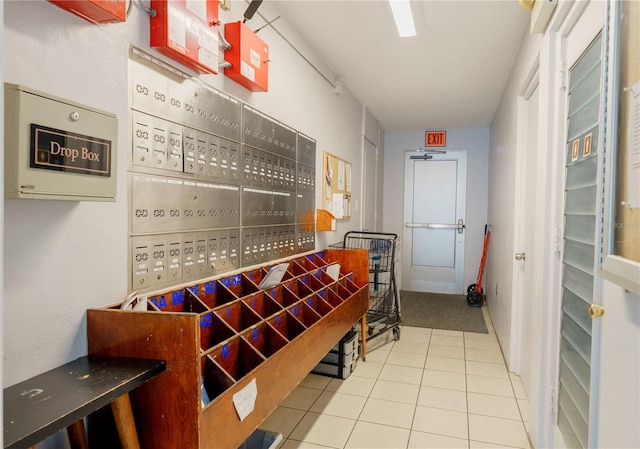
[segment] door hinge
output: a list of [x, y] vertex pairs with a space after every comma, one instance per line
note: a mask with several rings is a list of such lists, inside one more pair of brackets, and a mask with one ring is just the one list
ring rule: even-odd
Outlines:
[[560, 85], [562, 90], [566, 90], [567, 88], [568, 82], [567, 77], [568, 79], [568, 74], [565, 68], [562, 68], [560, 71]]
[[550, 387], [549, 402], [550, 400], [550, 410], [551, 414], [555, 415], [557, 411], [557, 388], [555, 387]]
[[556, 225], [556, 226], [553, 227], [553, 247], [554, 253], [559, 254], [560, 254], [561, 250], [561, 244], [560, 227]]

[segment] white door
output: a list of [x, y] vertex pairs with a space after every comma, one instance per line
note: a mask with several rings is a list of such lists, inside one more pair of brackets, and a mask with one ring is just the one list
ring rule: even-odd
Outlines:
[[372, 232], [376, 231], [376, 190], [377, 184], [376, 180], [377, 174], [377, 147], [363, 137], [363, 151], [364, 167], [363, 176], [364, 180], [363, 197], [363, 217], [362, 230]]
[[[530, 401], [530, 410], [538, 410], [538, 396], [540, 377], [535, 370], [540, 364], [541, 318], [542, 309], [540, 288], [535, 275], [536, 264], [539, 264], [536, 249], [540, 243], [538, 222], [536, 206], [537, 202], [537, 194], [540, 189], [537, 173], [538, 139], [538, 115], [539, 109], [538, 78], [536, 77], [523, 96], [520, 110], [523, 126], [520, 131], [523, 135], [518, 157], [521, 161], [519, 179], [520, 203], [518, 233], [516, 247], [514, 274], [515, 288], [519, 311], [519, 325], [515, 327], [519, 348], [519, 361], [516, 366]], [[532, 412], [531, 417], [532, 435], [536, 444], [538, 417]]]
[[[600, 97], [599, 92], [601, 70], [602, 35], [584, 54], [570, 71], [569, 91], [565, 201], [565, 219], [563, 260], [560, 359], [558, 395], [558, 426], [568, 447], [590, 447], [589, 442], [593, 437], [590, 414], [592, 376], [598, 369], [591, 362], [593, 358], [594, 328], [587, 313], [589, 304], [595, 301], [595, 274], [598, 245], [597, 225], [598, 207], [598, 158], [600, 144], [591, 142], [588, 156], [584, 146], [586, 136], [600, 136], [599, 123]], [[578, 103], [571, 94], [581, 88], [590, 91], [585, 104]]]
[[597, 441], [599, 353], [600, 327], [598, 322], [592, 322], [588, 313], [590, 304], [599, 302], [600, 293], [597, 271], [600, 242], [598, 223], [600, 218], [602, 179], [601, 169], [602, 139], [602, 87], [604, 38], [602, 31], [605, 5], [601, 2], [590, 2], [582, 14], [582, 18], [593, 16], [594, 20], [580, 20], [566, 38], [566, 61], [569, 66], [566, 93], [568, 99], [563, 160], [565, 168], [563, 250], [562, 257], [560, 340], [555, 347], [559, 347], [557, 378], [558, 386], [556, 431], [562, 436], [555, 443], [578, 448], [595, 447]]
[[405, 168], [404, 221], [402, 269], [402, 284], [406, 290], [425, 292], [462, 294], [466, 291], [463, 283], [464, 265], [466, 182], [466, 150], [446, 150], [446, 152], [433, 152], [415, 151], [405, 153]]

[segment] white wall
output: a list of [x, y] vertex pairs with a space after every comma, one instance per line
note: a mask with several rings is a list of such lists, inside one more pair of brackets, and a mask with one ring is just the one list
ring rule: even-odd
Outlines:
[[384, 193], [385, 179], [384, 175], [385, 167], [385, 140], [384, 138], [385, 132], [382, 127], [379, 127], [378, 161], [378, 170], [377, 175], [378, 183], [377, 190], [378, 188], [377, 203], [376, 230], [380, 232], [385, 232], [384, 227]]
[[597, 435], [597, 448], [640, 448], [640, 384], [640, 297], [624, 290], [616, 285], [604, 280], [603, 285], [601, 303], [605, 309], [605, 315], [601, 319], [600, 355], [599, 392]]
[[[542, 377], [540, 409], [532, 411], [539, 414], [539, 435], [533, 436], [541, 447], [564, 447], [555, 430], [555, 419], [550, 410], [550, 390], [557, 382], [560, 289], [558, 285], [560, 273], [551, 244], [552, 226], [562, 224], [562, 203], [564, 180], [564, 146], [562, 142], [566, 117], [564, 109], [565, 91], [560, 91], [557, 65], [561, 63], [561, 38], [547, 34], [525, 37], [491, 127], [489, 178], [489, 222], [493, 224], [491, 245], [487, 265], [487, 302], [496, 332], [510, 368], [514, 368], [509, 357], [513, 351], [511, 337], [513, 325], [512, 281], [514, 252], [514, 208], [519, 196], [516, 190], [517, 97], [536, 59], [540, 57], [541, 103], [540, 127], [548, 132], [539, 138], [544, 168], [540, 173], [541, 197], [546, 203], [538, 224], [543, 227], [541, 246], [536, 252], [544, 257], [541, 273], [543, 328], [540, 345], [545, 349], [537, 369]], [[596, 400], [593, 419], [597, 429], [594, 447], [609, 448], [625, 448], [640, 447], [640, 381], [640, 298], [607, 281], [596, 279], [603, 282], [601, 292], [593, 300], [606, 308], [605, 316], [593, 325], [600, 330], [600, 339], [593, 342], [595, 347], [599, 344], [599, 359], [594, 359], [595, 387], [591, 394]], [[573, 8], [586, 9], [587, 2], [560, 1], [556, 13], [556, 29], [567, 34], [575, 24], [563, 25], [564, 19]], [[601, 7], [599, 17], [583, 16], [578, 26], [592, 28], [604, 23], [602, 3], [593, 1], [590, 6]], [[494, 293], [498, 284], [498, 296]]]
[[[116, 302], [126, 293], [128, 260], [127, 247], [128, 214], [126, 174], [130, 144], [128, 92], [128, 43], [148, 50], [149, 19], [135, 1], [130, 16], [125, 23], [93, 25], [43, 0], [4, 2], [3, 81], [21, 84], [118, 114], [117, 200], [113, 203], [25, 200], [7, 200], [5, 212], [3, 316], [4, 383], [10, 385], [86, 354], [85, 312], [87, 308], [104, 306]], [[322, 151], [327, 150], [353, 163], [353, 198], [360, 198], [361, 171], [362, 107], [345, 86], [342, 96], [335, 95], [332, 87], [270, 28], [266, 27], [259, 34], [270, 46], [271, 53], [269, 93], [250, 93], [222, 75], [206, 75], [202, 79], [317, 140], [317, 163], [320, 168]], [[275, 25], [332, 79], [332, 74], [281, 18]], [[246, 7], [245, 1], [233, 1], [231, 12], [220, 15], [223, 22], [239, 20]], [[356, 212], [353, 219], [340, 223], [337, 235], [342, 235], [354, 223], [360, 223]], [[258, 11], [272, 19], [280, 14], [265, 2]], [[265, 23], [257, 16], [249, 23], [255, 28]], [[318, 247], [327, 239], [320, 235]]]
[[490, 134], [488, 189], [488, 220], [491, 225], [491, 241], [486, 265], [487, 277], [486, 285], [487, 305], [490, 311], [494, 327], [501, 344], [508, 366], [510, 353], [511, 338], [513, 262], [515, 253], [514, 242], [514, 212], [517, 199], [516, 194], [516, 183], [517, 105], [518, 94], [537, 55], [539, 38], [527, 35], [522, 45], [506, 86], [492, 124]]
[[[444, 149], [467, 149], [467, 182], [464, 286], [475, 283], [482, 252], [484, 237], [484, 227], [487, 222], [488, 169], [489, 157], [489, 128], [473, 128], [469, 129], [448, 129], [446, 139], [447, 145]], [[404, 212], [404, 152], [425, 147], [425, 129], [405, 132], [386, 132], [384, 142], [384, 178], [386, 182], [384, 190], [384, 205], [383, 230], [403, 236], [404, 228], [403, 218]]]

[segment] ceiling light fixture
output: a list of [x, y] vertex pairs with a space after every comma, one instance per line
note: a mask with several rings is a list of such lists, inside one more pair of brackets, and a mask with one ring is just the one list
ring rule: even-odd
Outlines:
[[409, 37], [417, 35], [414, 23], [413, 17], [409, 0], [389, 0], [389, 2], [396, 25], [400, 37]]

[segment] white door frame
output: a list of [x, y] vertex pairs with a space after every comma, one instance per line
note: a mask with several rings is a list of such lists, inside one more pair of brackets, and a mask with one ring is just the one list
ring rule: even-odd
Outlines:
[[[587, 17], [583, 16], [591, 3], [605, 4], [600, 1], [581, 1], [577, 2], [560, 2], [542, 42], [540, 60], [549, 62], [549, 67], [540, 67], [540, 109], [546, 111], [545, 121], [539, 121], [539, 147], [550, 149], [544, 153], [544, 167], [548, 174], [544, 185], [546, 189], [542, 195], [546, 199], [545, 218], [546, 224], [543, 242], [544, 252], [541, 258], [544, 262], [541, 273], [543, 302], [539, 408], [537, 412], [539, 421], [538, 436], [538, 447], [563, 447], [563, 440], [556, 426], [557, 394], [562, 296], [562, 238], [564, 218], [565, 153], [567, 100], [565, 83], [568, 64], [573, 63], [582, 52], [569, 60], [566, 41], [578, 23], [591, 27], [593, 38], [604, 25], [604, 14]], [[596, 442], [597, 413], [591, 415], [593, 443]], [[592, 378], [592, 404], [597, 403], [597, 392]], [[594, 299], [601, 295], [601, 289], [596, 285]], [[600, 323], [594, 322], [594, 335]], [[592, 366], [598, 362], [592, 359]]]
[[[514, 257], [512, 261], [512, 287], [513, 297], [512, 322], [516, 324], [511, 327], [511, 352], [510, 357], [512, 370], [517, 374], [521, 374], [523, 366], [524, 325], [530, 318], [524, 315], [526, 308], [524, 302], [533, 300], [542, 302], [540, 284], [537, 283], [535, 291], [525, 293], [524, 264], [528, 275], [540, 280], [542, 269], [542, 257], [544, 250], [539, 230], [544, 229], [544, 204], [539, 200], [546, 180], [544, 170], [540, 170], [541, 155], [536, 151], [535, 163], [539, 168], [535, 171], [538, 175], [536, 180], [529, 179], [530, 167], [527, 166], [529, 148], [528, 143], [529, 132], [528, 121], [531, 95], [538, 89], [538, 125], [546, 114], [541, 107], [539, 59], [536, 58], [531, 67], [519, 93], [517, 101], [517, 121], [515, 185], [515, 197], [520, 199], [515, 205], [514, 228]], [[534, 207], [535, 235], [526, 235], [526, 223], [533, 218], [527, 215], [527, 189], [531, 187], [532, 181], [536, 183], [535, 188], [539, 188]], [[538, 416], [530, 416], [530, 431], [535, 446], [538, 442]], [[515, 253], [523, 252], [531, 238], [533, 240], [534, 254], [526, 254], [526, 260], [520, 261], [515, 259]], [[534, 330], [530, 338], [538, 340], [534, 344], [538, 344], [542, 338], [540, 328]], [[529, 397], [532, 410], [538, 410], [539, 397]], [[541, 359], [532, 362], [532, 370], [540, 366]], [[539, 125], [536, 130], [538, 143], [541, 138]], [[540, 390], [540, 385], [527, 393], [532, 394]], [[537, 372], [529, 375], [534, 379], [540, 379]], [[545, 148], [539, 144], [536, 148]]]
[[[362, 164], [363, 168], [362, 185], [362, 208], [360, 229], [371, 232], [380, 231], [376, 228], [378, 211], [377, 208], [378, 191], [379, 187], [378, 178], [379, 150], [376, 144], [363, 136], [362, 141]], [[373, 226], [369, 226], [366, 222], [366, 215], [373, 209]], [[369, 157], [373, 157], [373, 165], [375, 169], [370, 174], [367, 168], [367, 162]], [[373, 179], [373, 189], [369, 189], [367, 184], [371, 176]], [[373, 150], [366, 150], [369, 146]]]
[[[526, 186], [524, 181], [530, 181], [525, 179], [526, 167], [528, 102], [533, 92], [539, 85], [539, 59], [535, 60], [521, 89], [517, 102], [517, 131], [516, 145], [517, 149], [515, 171], [515, 197], [519, 199], [515, 204], [514, 217], [514, 254], [523, 250], [525, 239], [525, 214]], [[516, 325], [511, 327], [512, 339], [510, 360], [512, 361], [512, 369], [516, 374], [520, 374], [521, 368], [522, 322], [524, 318], [522, 314], [523, 302], [523, 275], [520, 269], [520, 263], [513, 258], [512, 262], [513, 266], [513, 278], [512, 287], [513, 297], [512, 320]]]

